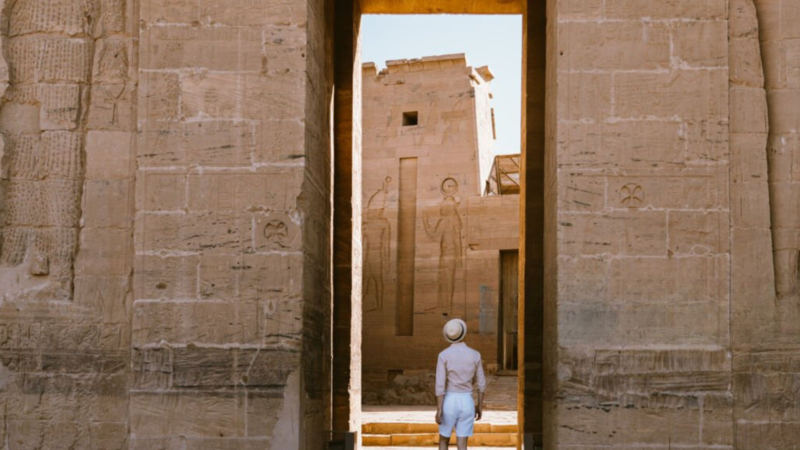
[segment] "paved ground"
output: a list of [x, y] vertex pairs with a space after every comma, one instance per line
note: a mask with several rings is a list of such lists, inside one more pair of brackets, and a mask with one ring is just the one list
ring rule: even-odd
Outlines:
[[[365, 447], [366, 449], [373, 450], [419, 450], [425, 448], [439, 448], [434, 446], [435, 447]], [[485, 447], [482, 446], [478, 447], [469, 447], [472, 448], [476, 448], [482, 450], [509, 450], [510, 447]], [[456, 448], [456, 445], [451, 445], [450, 448]]]
[[[512, 424], [517, 423], [516, 401], [517, 397], [517, 376], [491, 376], [487, 381], [487, 389], [485, 399], [485, 409], [482, 421], [494, 424]], [[435, 405], [427, 406], [371, 406], [363, 405], [362, 410], [362, 423], [379, 423], [383, 422], [400, 423], [418, 423], [433, 422], [436, 409]], [[481, 448], [489, 450], [490, 446]], [[400, 450], [396, 446], [392, 450]]]
[[[363, 406], [362, 419], [362, 423], [380, 423], [384, 422], [395, 423], [419, 423], [434, 422], [435, 418], [436, 406]], [[485, 410], [482, 420], [492, 424], [513, 424], [517, 423], [517, 415], [516, 411], [501, 411]]]

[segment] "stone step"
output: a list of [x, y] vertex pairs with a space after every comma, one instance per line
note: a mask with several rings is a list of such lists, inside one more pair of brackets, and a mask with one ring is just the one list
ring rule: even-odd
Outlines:
[[[403, 446], [411, 447], [434, 446], [438, 444], [439, 433], [423, 433], [419, 434], [364, 434], [362, 437], [362, 446], [367, 447]], [[469, 440], [470, 447], [490, 446], [495, 447], [515, 447], [517, 442], [517, 434], [513, 433], [475, 433]], [[457, 439], [453, 434], [450, 441], [451, 446], [457, 443]]]
[[[432, 422], [425, 423], [383, 422], [362, 423], [362, 435], [386, 435], [409, 434], [417, 434], [438, 433], [438, 425]], [[474, 427], [474, 432], [482, 434], [493, 434], [497, 433], [504, 434], [508, 433], [512, 434], [516, 434], [518, 429], [517, 424], [496, 424], [475, 422]]]

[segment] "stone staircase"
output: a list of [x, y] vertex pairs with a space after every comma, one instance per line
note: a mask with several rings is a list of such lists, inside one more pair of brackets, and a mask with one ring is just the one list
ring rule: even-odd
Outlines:
[[[375, 422], [362, 424], [362, 446], [367, 447], [430, 447], [438, 444], [438, 426], [434, 423], [382, 422]], [[469, 442], [469, 447], [516, 447], [517, 439], [517, 424], [496, 424], [476, 422], [474, 428], [474, 433]], [[455, 445], [456, 441], [455, 433], [451, 438], [451, 445]]]

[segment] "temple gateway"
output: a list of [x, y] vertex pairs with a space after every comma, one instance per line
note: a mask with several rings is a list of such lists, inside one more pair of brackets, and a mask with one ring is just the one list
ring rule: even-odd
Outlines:
[[[392, 389], [397, 378], [420, 380], [442, 342], [428, 338], [448, 317], [464, 317], [491, 370], [518, 374], [516, 445], [551, 450], [643, 449], [664, 450], [792, 450], [800, 438], [800, 1], [777, 0], [0, 0], [0, 450], [314, 450], [362, 446], [362, 408], [417, 395]], [[389, 62], [384, 70], [361, 61], [360, 18], [367, 14], [514, 14], [522, 16], [522, 146], [492, 158], [491, 68], [471, 66], [461, 54]]]

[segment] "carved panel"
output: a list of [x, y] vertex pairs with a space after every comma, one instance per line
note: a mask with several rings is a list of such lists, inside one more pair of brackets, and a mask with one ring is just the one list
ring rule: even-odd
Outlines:
[[[113, 98], [119, 99], [127, 81], [128, 53], [126, 41], [108, 36], [123, 31], [125, 19], [125, 0], [17, 0], [5, 4], [4, 17], [9, 23], [2, 40], [9, 73], [9, 85], [4, 95], [0, 121], [0, 132], [5, 143], [2, 165], [0, 225], [0, 281], [8, 287], [3, 293], [6, 299], [70, 300], [73, 294], [74, 262], [77, 250], [82, 212], [81, 203], [85, 172], [86, 125], [93, 80], [109, 84], [105, 91]], [[97, 48], [101, 49], [97, 70], [93, 71]], [[113, 85], [123, 85], [121, 90]]]

